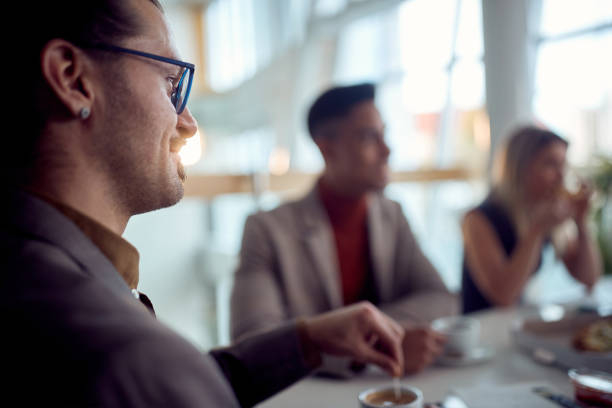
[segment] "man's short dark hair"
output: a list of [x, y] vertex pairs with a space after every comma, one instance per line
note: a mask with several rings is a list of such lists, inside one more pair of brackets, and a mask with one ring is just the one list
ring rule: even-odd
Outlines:
[[312, 105], [308, 112], [307, 121], [308, 129], [310, 134], [313, 139], [317, 137], [320, 126], [333, 119], [340, 118], [348, 114], [353, 107], [361, 102], [374, 100], [375, 96], [375, 85], [371, 83], [363, 83], [349, 86], [341, 86], [330, 88], [318, 97]]

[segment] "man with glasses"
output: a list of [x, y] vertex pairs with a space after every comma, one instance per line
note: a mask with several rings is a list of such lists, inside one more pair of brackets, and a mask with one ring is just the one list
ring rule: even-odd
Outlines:
[[37, 3], [35, 9], [24, 2], [10, 2], [8, 15], [22, 17], [28, 34], [18, 41], [9, 41], [7, 54], [14, 63], [14, 75], [7, 80], [11, 127], [18, 131], [6, 137], [2, 176], [7, 193], [0, 221], [0, 260], [2, 269], [1, 318], [3, 326], [4, 398], [22, 406], [103, 407], [182, 407], [251, 406], [306, 375], [320, 363], [322, 353], [342, 355], [377, 364], [396, 376], [403, 370], [402, 330], [370, 304], [362, 303], [335, 312], [295, 321], [246, 339], [230, 347], [202, 353], [155, 319], [151, 303], [138, 289], [138, 251], [121, 237], [130, 216], [175, 204], [182, 197], [184, 173], [178, 155], [179, 149], [198, 127], [187, 106], [195, 66], [177, 59], [159, 3], [155, 0], [60, 0]]

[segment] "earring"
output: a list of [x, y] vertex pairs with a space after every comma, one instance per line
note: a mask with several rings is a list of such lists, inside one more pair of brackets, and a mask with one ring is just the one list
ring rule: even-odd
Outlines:
[[80, 110], [79, 115], [81, 119], [86, 119], [90, 116], [91, 110], [90, 112], [90, 108], [86, 107], [84, 107]]

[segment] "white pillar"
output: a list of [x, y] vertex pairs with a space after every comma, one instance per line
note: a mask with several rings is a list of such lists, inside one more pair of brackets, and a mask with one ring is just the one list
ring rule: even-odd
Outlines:
[[540, 19], [541, 0], [482, 0], [484, 47], [485, 75], [487, 108], [490, 119], [491, 139], [491, 151], [494, 153], [500, 142], [514, 126], [533, 121], [532, 102], [534, 83], [534, 73], [538, 31]]

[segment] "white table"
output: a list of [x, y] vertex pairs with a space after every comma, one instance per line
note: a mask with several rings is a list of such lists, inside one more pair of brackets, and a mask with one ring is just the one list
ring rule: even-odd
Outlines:
[[[480, 385], [500, 385], [524, 382], [547, 382], [566, 395], [571, 396], [573, 392], [572, 386], [568, 379], [566, 372], [560, 369], [539, 364], [520, 351], [513, 342], [510, 331], [512, 321], [525, 312], [515, 309], [506, 309], [472, 315], [481, 321], [482, 343], [493, 346], [496, 352], [492, 359], [479, 365], [460, 367], [445, 367], [434, 365], [415, 375], [404, 377], [402, 382], [423, 390], [425, 402], [442, 401], [449, 388]], [[264, 408], [289, 407], [295, 408], [308, 407], [358, 407], [357, 396], [359, 392], [375, 386], [391, 384], [389, 377], [377, 369], [372, 369], [350, 380], [336, 380], [313, 377], [305, 379], [263, 403], [259, 406]]]

